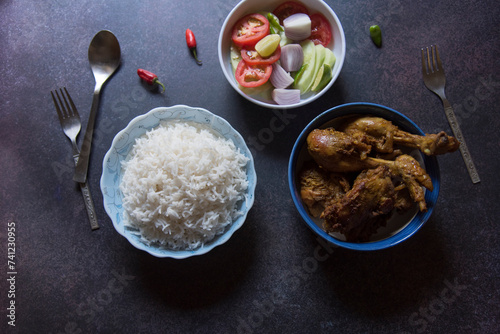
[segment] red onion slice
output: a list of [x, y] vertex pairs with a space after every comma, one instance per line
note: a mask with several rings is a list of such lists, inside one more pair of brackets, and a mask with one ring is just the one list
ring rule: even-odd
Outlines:
[[272, 97], [275, 102], [280, 105], [288, 105], [295, 104], [300, 102], [300, 90], [296, 89], [283, 89], [277, 88], [272, 91]]
[[298, 13], [290, 16], [286, 18], [283, 22], [285, 33], [287, 37], [295, 41], [301, 41], [310, 37], [311, 33], [311, 21], [310, 17], [306, 14], [302, 13]]
[[280, 59], [281, 65], [285, 71], [290, 72], [298, 71], [303, 64], [304, 56], [302, 47], [298, 44], [289, 44], [281, 47], [281, 55]]
[[286, 88], [291, 85], [294, 81], [294, 80], [288, 72], [284, 70], [282, 66], [281, 65], [277, 63], [273, 63], [272, 66], [273, 67], [272, 72], [270, 79], [270, 80], [272, 84], [275, 88]]

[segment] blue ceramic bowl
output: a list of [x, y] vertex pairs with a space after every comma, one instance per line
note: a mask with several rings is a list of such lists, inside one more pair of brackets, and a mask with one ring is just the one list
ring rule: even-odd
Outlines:
[[[224, 243], [242, 226], [250, 209], [254, 202], [254, 195], [256, 183], [256, 174], [252, 155], [241, 135], [224, 119], [202, 108], [194, 108], [182, 105], [156, 108], [143, 115], [134, 118], [127, 127], [116, 135], [109, 150], [103, 159], [103, 170], [100, 184], [103, 197], [105, 210], [111, 219], [114, 227], [118, 233], [125, 237], [132, 245], [157, 257], [167, 257], [180, 259], [203, 254]], [[157, 127], [161, 122], [169, 120], [181, 120], [200, 123], [208, 125], [214, 130], [226, 138], [232, 141], [242, 154], [249, 158], [246, 168], [248, 187], [246, 191], [246, 199], [238, 203], [238, 210], [243, 213], [231, 223], [225, 232], [200, 248], [193, 250], [172, 250], [153, 244], [147, 246], [141, 239], [137, 229], [126, 226], [125, 221], [124, 209], [122, 205], [122, 194], [119, 188], [122, 176], [121, 162], [125, 160], [134, 143], [136, 138], [141, 136], [153, 128]]]
[[437, 200], [440, 187], [440, 177], [437, 159], [420, 153], [417, 149], [409, 153], [420, 162], [421, 166], [425, 168], [432, 180], [433, 191], [425, 190], [425, 198], [428, 208], [427, 212], [420, 212], [416, 204], [410, 210], [403, 214], [394, 213], [387, 223], [387, 227], [382, 227], [371, 237], [370, 241], [361, 243], [346, 242], [342, 234], [327, 234], [322, 227], [322, 221], [311, 216], [308, 211], [300, 196], [300, 183], [297, 176], [305, 162], [313, 159], [308, 155], [306, 140], [309, 133], [316, 128], [323, 128], [335, 125], [341, 118], [356, 115], [371, 115], [381, 117], [390, 121], [404, 131], [416, 134], [424, 135], [423, 131], [412, 121], [407, 117], [399, 112], [381, 105], [369, 103], [350, 103], [335, 107], [319, 115], [309, 123], [299, 136], [292, 150], [288, 170], [288, 177], [290, 192], [296, 208], [307, 225], [316, 234], [325, 240], [338, 246], [350, 249], [365, 251], [379, 250], [393, 246], [407, 239], [420, 229], [431, 215]]

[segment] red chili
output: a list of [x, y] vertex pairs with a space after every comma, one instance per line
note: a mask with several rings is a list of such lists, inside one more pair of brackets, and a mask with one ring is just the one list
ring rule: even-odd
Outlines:
[[138, 68], [137, 73], [141, 79], [146, 81], [149, 85], [159, 84], [163, 89], [162, 94], [165, 90], [165, 87], [163, 83], [162, 83], [158, 80], [158, 76], [151, 72], [143, 69], [139, 69]]
[[203, 64], [202, 63], [199, 59], [198, 61], [196, 47], [197, 45], [195, 37], [193, 32], [189, 29], [187, 29], [186, 32], [186, 40], [188, 48], [189, 48], [198, 64], [199, 65]]

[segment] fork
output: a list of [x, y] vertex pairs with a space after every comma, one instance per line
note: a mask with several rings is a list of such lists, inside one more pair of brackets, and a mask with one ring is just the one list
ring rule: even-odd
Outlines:
[[450, 104], [445, 95], [445, 90], [446, 76], [439, 55], [437, 45], [432, 45], [429, 47], [421, 49], [423, 78], [425, 86], [431, 91], [440, 97], [443, 104], [445, 113], [454, 135], [460, 143], [460, 150], [470, 176], [473, 183], [479, 183], [480, 179], [478, 173], [474, 164], [468, 148], [466, 144], [453, 109]]
[[[76, 139], [81, 129], [81, 120], [76, 107], [65, 87], [60, 89], [60, 96], [56, 89], [56, 91], [51, 93], [61, 126], [65, 135], [71, 140], [73, 151], [73, 157], [75, 165], [77, 164], [80, 152], [76, 143]], [[92, 230], [98, 229], [99, 227], [92, 198], [87, 182], [83, 183], [79, 183], [84, 200]]]

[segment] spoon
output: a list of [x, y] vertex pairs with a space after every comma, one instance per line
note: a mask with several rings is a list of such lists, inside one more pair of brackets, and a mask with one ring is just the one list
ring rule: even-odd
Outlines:
[[106, 81], [116, 70], [119, 67], [121, 55], [120, 46], [118, 40], [112, 32], [103, 29], [94, 36], [90, 44], [88, 52], [89, 63], [95, 79], [95, 85], [91, 110], [80, 154], [73, 179], [74, 181], [82, 183], [86, 182], [94, 125], [99, 102], [101, 88]]

